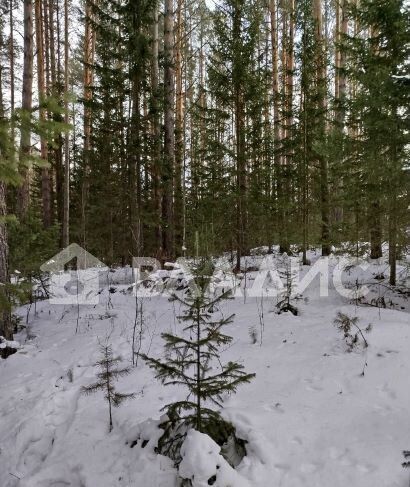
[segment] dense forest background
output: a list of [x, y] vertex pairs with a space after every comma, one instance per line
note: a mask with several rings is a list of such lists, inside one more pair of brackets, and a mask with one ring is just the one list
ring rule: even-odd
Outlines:
[[368, 252], [371, 258], [380, 258], [386, 241], [391, 268], [390, 281], [394, 285], [396, 260], [405, 247], [408, 229], [409, 183], [408, 148], [409, 71], [409, 9], [402, 0], [132, 0], [2, 0], [0, 28], [0, 274], [3, 301], [8, 300], [6, 288], [11, 269], [30, 276], [46, 259], [73, 241], [109, 264], [130, 264], [132, 256], [151, 255], [164, 262], [181, 255], [209, 255], [230, 251], [239, 269], [241, 257], [257, 246], [279, 244], [281, 252], [300, 251], [305, 265], [308, 246], [320, 245], [323, 256], [340, 247], [358, 256]]

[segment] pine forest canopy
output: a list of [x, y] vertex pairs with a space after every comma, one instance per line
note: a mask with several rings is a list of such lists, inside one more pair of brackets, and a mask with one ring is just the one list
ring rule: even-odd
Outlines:
[[[392, 284], [396, 262], [407, 243], [409, 195], [408, 151], [409, 69], [409, 7], [404, 0], [171, 0], [24, 0], [4, 0], [1, 5], [0, 30], [0, 282], [7, 284], [11, 268], [28, 274], [38, 271], [39, 264], [69, 243], [76, 242], [108, 264], [128, 264], [133, 256], [150, 255], [165, 261], [181, 255], [209, 255], [231, 250], [237, 261], [253, 247], [279, 243], [281, 251], [299, 250], [305, 262], [308, 246], [320, 244], [323, 256], [344, 242], [356, 254], [369, 250], [372, 259], [382, 256], [382, 242], [388, 241]], [[10, 336], [6, 308], [0, 332]], [[8, 293], [2, 286], [2, 300]]]

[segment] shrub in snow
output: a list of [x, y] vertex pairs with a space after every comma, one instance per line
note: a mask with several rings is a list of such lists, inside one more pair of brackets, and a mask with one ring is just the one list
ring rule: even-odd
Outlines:
[[294, 316], [298, 315], [298, 309], [292, 302], [296, 297], [294, 292], [296, 277], [297, 279], [296, 271], [292, 269], [291, 260], [286, 253], [284, 253], [279, 267], [278, 267], [277, 271], [281, 279], [284, 283], [284, 288], [280, 296], [280, 298], [277, 304], [278, 314], [280, 314], [283, 312], [291, 312]]
[[88, 395], [100, 391], [104, 391], [104, 399], [108, 402], [109, 416], [109, 431], [111, 431], [113, 427], [112, 418], [112, 407], [119, 407], [123, 401], [134, 397], [134, 394], [125, 394], [117, 392], [114, 385], [115, 381], [124, 376], [128, 375], [132, 369], [128, 367], [120, 369], [114, 367], [122, 360], [119, 358], [114, 358], [111, 346], [109, 345], [101, 345], [101, 359], [94, 364], [96, 366], [101, 370], [96, 374], [98, 381], [88, 386], [84, 386], [80, 389], [82, 393]]
[[17, 342], [12, 340], [7, 340], [2, 336], [0, 336], [0, 357], [4, 359], [17, 352], [21, 345]]
[[[368, 348], [368, 343], [364, 335], [362, 329], [358, 326], [359, 317], [351, 317], [341, 312], [338, 312], [336, 318], [334, 319], [334, 323], [340, 331], [344, 334], [344, 338], [350, 352], [357, 346], [361, 344], [364, 348]], [[365, 331], [369, 332], [371, 329], [371, 325], [368, 325], [365, 330]]]
[[178, 464], [180, 460], [180, 448], [188, 431], [192, 428], [207, 434], [220, 445], [224, 444], [230, 437], [234, 436], [234, 429], [232, 425], [223, 420], [219, 412], [210, 408], [211, 404], [218, 407], [222, 407], [222, 393], [235, 392], [238, 386], [251, 380], [255, 375], [245, 373], [242, 365], [232, 362], [221, 365], [219, 347], [228, 345], [233, 338], [223, 333], [222, 328], [231, 323], [234, 315], [224, 318], [215, 317], [218, 304], [229, 296], [229, 292], [216, 296], [208, 291], [213, 269], [211, 261], [205, 260], [197, 265], [193, 272], [195, 286], [191, 286], [183, 299], [175, 296], [185, 308], [180, 320], [189, 323], [181, 331], [180, 335], [165, 333], [161, 335], [165, 341], [165, 359], [161, 360], [142, 355], [147, 364], [156, 371], [156, 376], [164, 385], [183, 385], [187, 390], [189, 396], [164, 407], [167, 413], [167, 420], [162, 425], [164, 432], [158, 443], [158, 451], [170, 457]]
[[255, 326], [253, 326], [249, 328], [249, 335], [252, 344], [256, 344], [258, 340], [258, 332]]
[[183, 486], [204, 487], [211, 485], [215, 487], [250, 487], [249, 482], [238, 474], [221, 455], [221, 448], [207, 435], [191, 429], [187, 434], [185, 439], [181, 447], [181, 455], [182, 459], [179, 468], [179, 475]]
[[402, 466], [406, 468], [410, 468], [410, 451], [403, 451], [404, 459], [405, 457], [405, 462], [402, 463]]

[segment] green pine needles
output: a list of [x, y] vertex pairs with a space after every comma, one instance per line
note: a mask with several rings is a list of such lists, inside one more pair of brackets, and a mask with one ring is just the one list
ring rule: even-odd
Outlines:
[[229, 291], [218, 296], [209, 291], [213, 265], [209, 260], [202, 260], [193, 270], [193, 282], [185, 298], [175, 296], [185, 309], [180, 319], [182, 323], [187, 323], [179, 335], [168, 333], [162, 334], [165, 344], [165, 360], [160, 360], [143, 355], [143, 359], [156, 371], [156, 377], [165, 385], [181, 385], [187, 390], [187, 397], [164, 407], [167, 413], [168, 419], [164, 424], [164, 433], [158, 444], [158, 450], [178, 462], [180, 446], [187, 430], [193, 428], [208, 435], [221, 445], [234, 433], [233, 427], [223, 420], [219, 412], [211, 407], [212, 405], [218, 408], [222, 407], [224, 393], [236, 392], [239, 385], [249, 382], [255, 375], [246, 373], [240, 364], [231, 361], [224, 365], [220, 362], [220, 349], [232, 342], [232, 337], [222, 332], [223, 328], [233, 322], [233, 314], [226, 318], [217, 316], [217, 305], [229, 297]]
[[113, 428], [112, 415], [112, 407], [119, 407], [124, 400], [133, 398], [135, 394], [125, 394], [117, 392], [115, 389], [114, 383], [120, 378], [130, 374], [132, 368], [128, 367], [119, 369], [115, 367], [121, 362], [121, 359], [113, 357], [112, 347], [109, 345], [100, 345], [101, 359], [94, 364], [100, 369], [100, 372], [96, 374], [98, 381], [88, 386], [84, 386], [80, 389], [82, 393], [88, 395], [101, 391], [105, 392], [104, 399], [108, 402], [109, 412], [109, 431], [111, 432]]

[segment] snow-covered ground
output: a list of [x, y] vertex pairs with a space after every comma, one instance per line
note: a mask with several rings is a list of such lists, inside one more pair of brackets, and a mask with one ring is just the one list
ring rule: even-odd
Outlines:
[[[297, 302], [300, 315], [274, 313], [276, 298], [263, 298], [263, 322], [261, 318], [262, 299], [248, 296], [227, 301], [223, 306], [223, 313], [236, 312], [234, 323], [225, 331], [235, 339], [222, 356], [223, 361], [234, 360], [243, 364], [247, 372], [256, 372], [256, 378], [248, 385], [241, 386], [236, 395], [226, 396], [222, 414], [234, 424], [240, 437], [247, 441], [247, 455], [234, 472], [228, 464], [218, 470], [215, 487], [408, 487], [409, 472], [402, 468], [402, 450], [410, 449], [410, 332], [409, 305], [404, 296], [388, 291], [387, 308], [355, 304], [338, 294], [332, 284], [328, 297], [320, 297], [317, 277]], [[135, 313], [135, 299], [128, 283], [124, 283], [125, 270], [111, 274], [111, 294], [106, 285], [99, 295], [99, 304], [90, 306], [54, 305], [42, 300], [29, 314], [29, 328], [16, 336], [22, 347], [6, 360], [0, 360], [0, 487], [176, 487], [176, 472], [170, 460], [154, 453], [157, 424], [163, 405], [181, 398], [183, 389], [162, 386], [141, 359], [130, 375], [117, 382], [119, 392], [135, 393], [136, 397], [114, 411], [114, 430], [108, 433], [108, 410], [101, 393], [86, 397], [80, 394], [80, 387], [94, 382], [100, 342], [108, 340], [126, 365], [131, 363], [131, 343]], [[179, 305], [163, 296], [144, 297], [144, 327], [141, 351], [155, 357], [161, 356], [163, 343], [160, 333], [181, 327], [175, 316], [180, 313]], [[181, 471], [187, 476], [195, 474], [194, 487], [207, 486], [218, 457], [218, 448], [204, 435], [193, 433], [187, 437]], [[362, 329], [372, 323], [372, 330], [365, 334], [370, 346], [348, 353], [342, 335], [332, 323], [338, 310], [358, 318]], [[374, 277], [381, 270], [373, 265], [365, 271], [353, 267], [346, 279], [373, 283], [372, 303], [386, 293], [385, 284], [377, 285]], [[253, 286], [256, 271], [246, 274], [247, 287]], [[26, 321], [27, 307], [17, 310]], [[249, 328], [254, 328], [255, 344], [250, 336]], [[148, 440], [131, 446], [139, 438]], [[365, 376], [360, 375], [366, 361]], [[310, 257], [314, 263], [316, 256], [312, 251]]]

